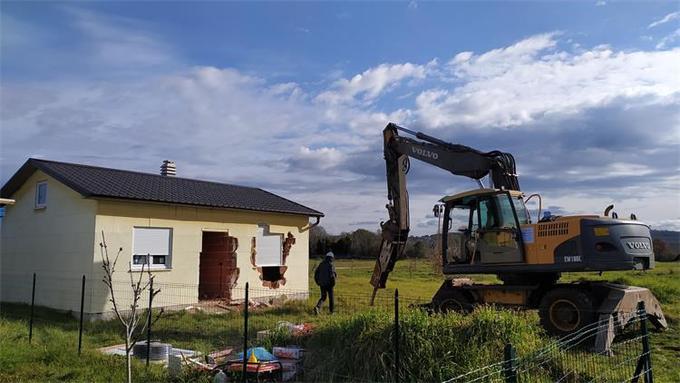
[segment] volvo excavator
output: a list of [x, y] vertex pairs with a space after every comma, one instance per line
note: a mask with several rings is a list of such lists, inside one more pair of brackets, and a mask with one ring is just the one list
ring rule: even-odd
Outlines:
[[[434, 137], [389, 123], [383, 131], [388, 193], [388, 220], [381, 223], [382, 243], [371, 280], [374, 299], [378, 290], [386, 287], [388, 275], [404, 252], [409, 234], [409, 202], [406, 179], [411, 157], [455, 174], [476, 180], [479, 188], [442, 198], [433, 211], [442, 222], [437, 248], [446, 278], [428, 306], [439, 312], [455, 311], [470, 312], [476, 305], [489, 304], [539, 310], [541, 325], [550, 333], [556, 335], [570, 334], [598, 320], [609, 321], [608, 330], [597, 335], [595, 349], [605, 352], [613, 340], [615, 329], [620, 329], [634, 316], [638, 303], [644, 302], [648, 317], [657, 328], [666, 328], [667, 324], [658, 301], [648, 289], [605, 282], [560, 282], [561, 273], [624, 270], [646, 270], [654, 267], [654, 257], [649, 226], [637, 220], [633, 213], [629, 219], [619, 219], [610, 205], [602, 215], [554, 216], [547, 212], [541, 217], [541, 197], [537, 193], [527, 197], [521, 192], [513, 155], [499, 151], [483, 152], [463, 145], [449, 143]], [[503, 284], [477, 284], [466, 278], [454, 277], [474, 274], [495, 274]], [[539, 213], [533, 218], [525, 204], [535, 197], [539, 203]], [[400, 131], [413, 137], [399, 136]]]

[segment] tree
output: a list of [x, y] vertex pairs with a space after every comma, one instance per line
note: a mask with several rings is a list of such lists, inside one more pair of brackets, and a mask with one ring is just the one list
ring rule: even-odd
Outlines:
[[335, 255], [346, 255], [350, 253], [351, 249], [351, 239], [350, 235], [346, 233], [342, 233], [330, 246], [331, 249]]
[[[153, 299], [160, 291], [160, 289], [152, 289], [153, 276], [148, 268], [145, 270], [145, 265], [143, 263], [136, 282], [131, 268], [131, 262], [128, 263], [128, 273], [130, 277], [130, 285], [132, 289], [132, 302], [129, 307], [129, 310], [121, 310], [116, 299], [113, 276], [118, 259], [123, 250], [121, 246], [112, 262], [109, 256], [107, 244], [105, 238], [103, 230], [102, 233], [102, 241], [100, 244], [100, 252], [102, 259], [102, 267], [104, 270], [104, 275], [103, 282], [108, 288], [110, 295], [109, 301], [112, 303], [114, 313], [119, 321], [123, 325], [125, 332], [125, 344], [127, 375], [127, 382], [132, 383], [131, 353], [134, 346], [144, 333], [147, 327], [157, 321], [163, 313], [162, 309], [157, 313], [155, 319], [152, 320], [151, 306], [144, 313], [144, 309], [140, 311], [140, 300], [148, 294], [150, 294], [150, 305]], [[146, 275], [146, 280], [142, 281], [144, 275]]]
[[368, 257], [377, 258], [381, 241], [380, 235], [364, 229], [358, 229], [350, 234], [350, 251], [352, 256], [365, 258]]
[[324, 254], [328, 251], [329, 247], [329, 236], [325, 229], [321, 226], [315, 226], [310, 229], [309, 240], [310, 241], [309, 248], [309, 257], [311, 258], [315, 256], [315, 255]]
[[426, 256], [427, 248], [425, 244], [422, 240], [414, 239], [416, 240], [409, 241], [405, 250], [405, 256], [409, 258], [423, 258]]

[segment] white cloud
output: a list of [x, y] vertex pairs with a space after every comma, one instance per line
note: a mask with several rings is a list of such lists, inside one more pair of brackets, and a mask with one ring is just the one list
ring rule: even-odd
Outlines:
[[648, 25], [648, 28], [653, 28], [658, 26], [669, 22], [672, 21], [680, 19], [680, 11], [676, 11], [668, 14], [664, 16], [664, 17], [653, 22]]
[[605, 180], [609, 178], [620, 177], [640, 177], [654, 173], [654, 170], [648, 166], [640, 164], [616, 162], [595, 167], [574, 167], [563, 172], [565, 174], [581, 181], [594, 180]]
[[425, 65], [416, 65], [411, 63], [397, 64], [383, 64], [369, 69], [360, 74], [356, 75], [350, 79], [340, 79], [335, 82], [331, 90], [325, 91], [318, 95], [317, 100], [324, 102], [333, 104], [353, 101], [357, 96], [361, 96], [363, 101], [370, 101], [381, 95], [381, 93], [393, 86], [398, 85], [402, 80], [413, 78], [418, 79], [422, 79], [426, 76], [428, 68], [437, 64], [433, 61]]
[[296, 156], [297, 164], [307, 163], [309, 167], [324, 170], [332, 168], [340, 164], [345, 158], [344, 154], [335, 148], [327, 147], [322, 147], [315, 150], [305, 146], [301, 146], [298, 155]]
[[671, 33], [661, 38], [654, 48], [658, 49], [664, 49], [668, 47], [675, 42], [675, 41], [680, 40], [680, 28], [677, 29]]
[[114, 67], [127, 70], [139, 71], [144, 68], [156, 68], [176, 63], [178, 59], [170, 45], [164, 42], [146, 28], [149, 23], [143, 23], [137, 20], [116, 16], [105, 15], [74, 7], [64, 7], [64, 11], [70, 17], [74, 27], [81, 32], [84, 37], [86, 52], [81, 56], [89, 60], [94, 65], [106, 67]]
[[630, 99], [650, 96], [663, 102], [680, 92], [680, 78], [677, 74], [677, 64], [680, 60], [680, 49], [659, 52], [615, 51], [605, 46], [578, 52], [556, 50], [555, 34], [545, 34], [526, 39], [506, 48], [497, 49], [478, 55], [467, 52], [459, 53], [448, 63], [450, 70], [456, 81], [451, 88], [436, 88], [422, 91], [416, 99], [418, 117], [430, 128], [439, 128], [459, 124], [478, 128], [519, 126], [548, 116], [573, 114], [590, 108], [604, 106], [619, 98]]
[[[679, 194], [679, 180], [660, 175], [676, 172], [680, 165], [671, 145], [680, 144], [680, 103], [680, 80], [674, 72], [680, 49], [655, 51], [618, 51], [605, 47], [562, 51], [557, 33], [541, 34], [488, 52], [460, 52], [447, 62], [380, 64], [319, 89], [302, 81], [275, 81], [269, 76], [227, 67], [204, 66], [186, 67], [170, 45], [136, 21], [76, 12], [72, 14], [88, 48], [80, 53], [84, 61], [103, 63], [98, 81], [85, 78], [34, 82], [4, 81], [0, 89], [1, 171], [5, 181], [32, 152], [48, 158], [155, 172], [163, 158], [175, 159], [182, 176], [259, 186], [327, 213], [322, 224], [332, 232], [365, 227], [373, 230], [387, 217], [381, 129], [389, 121], [424, 130], [437, 128], [434, 135], [479, 148], [499, 148], [517, 153], [519, 170], [525, 181], [570, 211], [598, 212], [612, 200], [652, 222], [678, 221], [680, 206], [665, 203]], [[427, 217], [433, 204], [442, 194], [472, 187], [472, 182], [413, 162], [409, 178], [414, 234], [428, 234]], [[105, 46], [123, 55], [107, 66]], [[138, 71], [134, 78], [118, 78], [120, 68]], [[630, 141], [635, 150], [621, 150], [622, 141]], [[579, 188], [559, 188], [566, 182], [575, 182]], [[593, 130], [582, 127], [596, 120]], [[407, 92], [395, 91], [407, 85]], [[403, 96], [415, 92], [416, 98]]]

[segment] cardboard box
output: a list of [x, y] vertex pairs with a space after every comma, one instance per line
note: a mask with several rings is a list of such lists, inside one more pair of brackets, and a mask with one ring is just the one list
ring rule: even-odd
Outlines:
[[286, 347], [273, 347], [273, 355], [281, 359], [302, 359], [304, 352], [302, 348], [295, 346], [290, 346]]

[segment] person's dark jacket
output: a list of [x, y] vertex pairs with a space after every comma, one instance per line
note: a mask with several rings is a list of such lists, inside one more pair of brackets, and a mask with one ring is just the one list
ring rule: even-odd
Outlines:
[[333, 261], [331, 257], [326, 257], [319, 265], [316, 269], [314, 278], [317, 285], [326, 288], [334, 286], [337, 275]]

